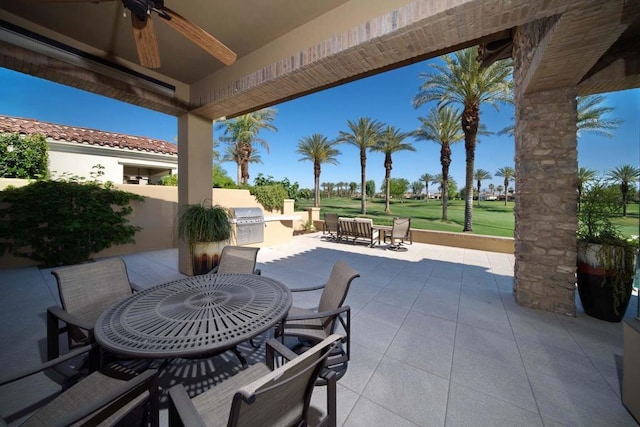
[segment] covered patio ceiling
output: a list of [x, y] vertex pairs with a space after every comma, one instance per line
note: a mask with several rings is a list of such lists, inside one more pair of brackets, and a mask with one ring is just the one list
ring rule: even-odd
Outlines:
[[639, 38], [640, 6], [636, 1], [615, 0], [600, 2], [581, 0], [513, 1], [489, 0], [425, 1], [397, 0], [334, 0], [312, 1], [288, 0], [221, 0], [165, 1], [165, 5], [207, 31], [235, 52], [238, 58], [234, 64], [226, 66], [167, 25], [156, 14], [152, 15], [158, 41], [161, 66], [152, 70], [139, 66], [129, 18], [123, 18], [123, 4], [119, 1], [77, 1], [3, 0], [0, 13], [0, 66], [76, 87], [151, 109], [178, 116], [189, 112], [212, 120], [237, 115], [370, 75], [469, 46], [509, 39], [514, 28], [525, 23], [548, 17], [558, 20], [530, 70], [527, 91], [534, 91], [563, 86], [577, 86], [582, 94], [640, 87]]

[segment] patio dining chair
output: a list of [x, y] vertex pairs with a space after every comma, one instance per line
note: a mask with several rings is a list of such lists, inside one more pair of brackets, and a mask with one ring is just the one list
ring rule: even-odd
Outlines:
[[348, 293], [351, 283], [361, 275], [343, 261], [337, 261], [333, 267], [329, 279], [325, 285], [307, 288], [291, 289], [293, 293], [323, 290], [316, 310], [308, 309], [292, 306], [284, 321], [280, 322], [276, 334], [284, 342], [286, 336], [298, 337], [299, 343], [293, 351], [303, 351], [311, 345], [325, 339], [336, 331], [338, 324], [344, 329], [344, 342], [346, 350], [340, 345], [336, 347], [328, 359], [327, 366], [337, 371], [340, 377], [346, 372], [346, 364], [350, 358], [350, 306], [342, 306]]
[[324, 216], [323, 230], [323, 234], [328, 234], [328, 237], [331, 238], [336, 239], [338, 234], [338, 213], [325, 213]]
[[[112, 426], [119, 422], [129, 425], [132, 420], [123, 419], [134, 410], [148, 403], [149, 405], [148, 420], [152, 426], [159, 426], [157, 370], [149, 369], [137, 375], [129, 374], [125, 375], [122, 371], [114, 372], [107, 368], [101, 368], [85, 377], [71, 386], [45, 399], [40, 399], [35, 405], [27, 404], [27, 408], [15, 408], [15, 412], [0, 417], [0, 427], [19, 422], [21, 426], [40, 426], [44, 427], [77, 425], [100, 426]], [[0, 387], [15, 391], [19, 390], [20, 395], [32, 400], [41, 394], [44, 386], [42, 378], [27, 379], [29, 377], [48, 370], [52, 370], [88, 352], [97, 351], [97, 344], [80, 348], [36, 367], [13, 373], [8, 377], [0, 378]], [[26, 420], [21, 420], [26, 414], [30, 414]]]
[[95, 323], [101, 314], [112, 305], [131, 295], [135, 287], [129, 280], [125, 263], [121, 258], [112, 258], [103, 261], [93, 262], [56, 269], [51, 272], [56, 279], [62, 307], [52, 306], [47, 309], [47, 359], [51, 360], [59, 356], [59, 335], [67, 333], [68, 345], [70, 350], [93, 342], [93, 331]]
[[220, 258], [219, 264], [211, 270], [208, 274], [228, 273], [261, 274], [261, 270], [256, 268], [257, 255], [260, 248], [256, 247], [234, 246], [228, 245], [223, 248]]
[[390, 244], [387, 249], [401, 251], [406, 249], [404, 246], [405, 240], [412, 244], [412, 235], [410, 227], [411, 225], [411, 218], [404, 218], [394, 217], [391, 233], [385, 233], [384, 238], [384, 242]]
[[[303, 354], [298, 356], [275, 339], [267, 341], [266, 363], [258, 363], [191, 399], [181, 383], [169, 389], [169, 426], [293, 426], [316, 424], [311, 422], [310, 400], [317, 379], [321, 375], [327, 383], [327, 407], [326, 414], [317, 425], [324, 426], [336, 426], [336, 390], [335, 373], [324, 368], [324, 364], [333, 347], [342, 339], [341, 335], [333, 334]], [[288, 362], [276, 368], [276, 358], [278, 354]]]

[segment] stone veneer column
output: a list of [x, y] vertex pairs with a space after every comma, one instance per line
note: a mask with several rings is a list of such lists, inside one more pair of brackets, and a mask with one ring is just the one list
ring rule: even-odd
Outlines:
[[516, 166], [515, 251], [516, 255], [514, 292], [516, 300], [521, 305], [567, 315], [575, 316], [576, 234], [577, 229], [576, 208], [577, 201], [576, 90], [572, 88], [523, 95], [516, 92], [516, 141], [515, 156]]
[[514, 294], [517, 302], [524, 306], [545, 310], [565, 315], [575, 316], [575, 282], [577, 247], [576, 241], [577, 221], [577, 131], [576, 88], [555, 88], [534, 93], [527, 93], [527, 85], [537, 66], [544, 49], [546, 34], [553, 29], [557, 18], [551, 17], [518, 27], [514, 35], [514, 90], [516, 109], [515, 142], [516, 197], [515, 212], [515, 255]]

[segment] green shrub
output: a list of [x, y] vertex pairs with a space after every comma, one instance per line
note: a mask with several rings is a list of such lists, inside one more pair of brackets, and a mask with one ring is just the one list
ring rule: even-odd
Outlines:
[[287, 190], [282, 185], [277, 184], [271, 185], [258, 186], [251, 188], [250, 192], [256, 199], [267, 210], [273, 210], [282, 209], [284, 206], [284, 199], [288, 197]]
[[19, 178], [24, 179], [45, 178], [48, 174], [48, 147], [44, 136], [40, 135], [33, 135], [22, 137], [18, 134], [5, 134], [0, 136], [0, 177], [7, 178]]
[[114, 189], [110, 183], [102, 184], [98, 182], [58, 181], [43, 180], [33, 182], [26, 186], [18, 188], [10, 187], [0, 192], [0, 255], [8, 251], [14, 255], [40, 261], [47, 267], [65, 265], [71, 265], [87, 261], [92, 254], [116, 244], [135, 243], [133, 237], [141, 228], [130, 224], [127, 217], [132, 212], [131, 201], [144, 201], [144, 197], [135, 194]]

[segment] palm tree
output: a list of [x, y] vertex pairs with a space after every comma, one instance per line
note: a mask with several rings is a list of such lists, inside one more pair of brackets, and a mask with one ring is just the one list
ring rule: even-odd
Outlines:
[[314, 172], [314, 207], [320, 207], [320, 180], [321, 166], [323, 163], [338, 164], [337, 156], [341, 154], [335, 147], [336, 142], [328, 140], [326, 136], [317, 133], [310, 136], [304, 137], [299, 141], [296, 152], [301, 155], [300, 161], [309, 161], [313, 162]]
[[[361, 188], [366, 189], [366, 151], [375, 145], [379, 138], [379, 135], [383, 125], [379, 122], [366, 117], [362, 117], [356, 122], [347, 119], [347, 122], [350, 132], [340, 131], [337, 140], [340, 143], [347, 143], [358, 147], [360, 151], [361, 179]], [[366, 190], [361, 192], [361, 214], [366, 214]]]
[[238, 183], [248, 184], [249, 180], [249, 171], [248, 166], [251, 156], [255, 144], [259, 144], [269, 153], [269, 145], [266, 140], [257, 136], [263, 130], [268, 130], [277, 131], [277, 129], [272, 123], [275, 119], [277, 112], [274, 108], [266, 108], [218, 123], [218, 129], [224, 129], [224, 133], [220, 140], [235, 146], [235, 150], [240, 171], [240, 178]]
[[438, 72], [434, 74], [423, 73], [419, 76], [424, 79], [419, 92], [414, 98], [413, 103], [416, 108], [430, 101], [437, 101], [441, 106], [457, 103], [462, 105], [461, 126], [464, 133], [466, 157], [466, 169], [465, 190], [466, 188], [464, 231], [473, 231], [472, 225], [475, 148], [480, 121], [480, 106], [485, 102], [498, 108], [498, 102], [512, 102], [512, 62], [508, 60], [498, 61], [487, 67], [482, 67], [477, 58], [477, 51], [474, 47], [443, 56], [445, 65], [435, 63], [429, 64]]
[[378, 140], [371, 149], [375, 151], [384, 153], [385, 157], [384, 161], [385, 173], [385, 213], [390, 214], [390, 181], [392, 166], [392, 154], [396, 152], [406, 150], [411, 151], [415, 151], [415, 148], [409, 143], [402, 142], [411, 134], [401, 131], [393, 126], [389, 125], [381, 132]]
[[578, 180], [577, 184], [578, 190], [578, 212], [581, 208], [581, 201], [582, 195], [584, 188], [584, 186], [587, 182], [595, 180], [597, 177], [597, 173], [595, 170], [589, 169], [582, 167], [580, 167], [578, 171]]
[[354, 195], [357, 190], [358, 186], [359, 185], [355, 182], [351, 182], [349, 183], [350, 195]]
[[460, 126], [460, 114], [458, 110], [450, 106], [446, 106], [438, 108], [433, 108], [426, 118], [419, 117], [421, 124], [420, 128], [412, 133], [417, 140], [433, 141], [441, 146], [440, 155], [440, 160], [442, 168], [441, 174], [444, 182], [443, 182], [441, 194], [442, 206], [442, 215], [441, 220], [446, 221], [447, 219], [449, 169], [451, 161], [451, 145], [462, 140], [464, 135]]
[[507, 205], [508, 193], [508, 188], [509, 182], [515, 180], [515, 170], [511, 167], [506, 166], [506, 167], [501, 168], [496, 172], [495, 176], [503, 177], [504, 182], [505, 200], [505, 206]]
[[479, 207], [480, 205], [480, 197], [481, 185], [481, 181], [486, 180], [492, 178], [492, 177], [491, 173], [483, 169], [477, 169], [474, 174], [474, 178], [477, 182], [478, 205]]
[[[241, 182], [242, 178], [241, 165], [242, 161], [237, 151], [238, 145], [227, 145], [224, 150], [224, 152], [220, 160], [222, 162], [235, 162], [237, 166], [237, 185]], [[253, 149], [247, 161], [249, 163], [256, 163], [263, 164], [259, 151]]]
[[425, 186], [426, 200], [428, 203], [429, 199], [429, 183], [433, 181], [434, 177], [434, 176], [428, 173], [424, 173], [426, 174], [421, 175], [420, 180], [424, 181], [425, 182]]
[[495, 187], [496, 186], [492, 183], [490, 183], [488, 187], [491, 192], [492, 196], [494, 195]]
[[622, 165], [607, 173], [607, 177], [609, 180], [620, 184], [620, 189], [622, 194], [623, 210], [623, 217], [626, 217], [627, 209], [627, 200], [629, 188], [629, 183], [638, 180], [640, 177], [640, 168], [629, 165]]
[[499, 193], [497, 194], [501, 194], [504, 189], [504, 187], [502, 185], [499, 185], [496, 187], [496, 191]]

